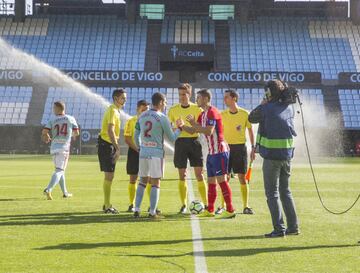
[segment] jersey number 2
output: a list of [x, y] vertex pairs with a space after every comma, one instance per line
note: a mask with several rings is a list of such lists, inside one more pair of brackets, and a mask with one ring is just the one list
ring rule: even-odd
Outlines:
[[144, 136], [150, 138], [151, 136], [152, 135], [148, 132], [150, 132], [152, 128], [152, 122], [150, 121], [146, 121], [145, 124], [146, 128], [147, 127], [144, 132]]
[[67, 124], [65, 123], [61, 125], [61, 128], [60, 125], [57, 124], [55, 125], [56, 133], [57, 136], [67, 136]]

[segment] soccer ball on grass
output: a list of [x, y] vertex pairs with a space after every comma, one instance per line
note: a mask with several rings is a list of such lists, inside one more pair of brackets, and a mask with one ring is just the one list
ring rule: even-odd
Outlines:
[[204, 205], [201, 201], [197, 200], [195, 200], [191, 202], [189, 209], [192, 214], [197, 214], [201, 213], [204, 209]]

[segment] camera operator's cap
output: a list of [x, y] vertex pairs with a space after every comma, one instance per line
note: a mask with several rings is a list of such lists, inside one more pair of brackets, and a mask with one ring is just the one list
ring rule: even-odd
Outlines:
[[137, 103], [137, 107], [143, 106], [147, 106], [151, 104], [146, 101], [147, 100], [141, 99], [143, 100], [139, 100]]

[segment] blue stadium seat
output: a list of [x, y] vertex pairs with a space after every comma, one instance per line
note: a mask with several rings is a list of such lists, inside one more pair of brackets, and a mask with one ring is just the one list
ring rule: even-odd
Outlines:
[[[357, 71], [355, 60], [350, 46], [349, 39], [341, 38], [311, 38], [309, 30], [310, 20], [305, 18], [284, 18], [278, 19], [261, 17], [256, 20], [250, 21], [245, 24], [233, 19], [229, 19], [231, 68], [234, 71], [242, 71], [246, 70], [265, 71], [265, 70], [278, 71], [284, 70], [291, 71], [320, 71], [325, 79], [336, 79], [339, 72], [348, 71]], [[269, 63], [265, 62], [265, 58], [278, 61]]]
[[[46, 36], [3, 36], [4, 39], [12, 43], [17, 47], [27, 52], [32, 54], [50, 64], [59, 68], [74, 69], [111, 69], [122, 70], [127, 69], [140, 70], [144, 70], [144, 65], [147, 35], [147, 24], [146, 20], [139, 20], [134, 24], [130, 24], [124, 19], [119, 19], [115, 16], [106, 16], [106, 20], [101, 16], [88, 16], [88, 20], [84, 20], [85, 16], [76, 16], [70, 20], [68, 16], [60, 15], [52, 15], [45, 18], [49, 20], [49, 24]], [[126, 57], [128, 65], [126, 66], [118, 59], [113, 57], [114, 51]], [[107, 63], [112, 63], [111, 66], [98, 65], [100, 57]], [[126, 45], [122, 48], [118, 45]], [[142, 62], [137, 61], [140, 58]], [[62, 23], [66, 20], [66, 24]]]

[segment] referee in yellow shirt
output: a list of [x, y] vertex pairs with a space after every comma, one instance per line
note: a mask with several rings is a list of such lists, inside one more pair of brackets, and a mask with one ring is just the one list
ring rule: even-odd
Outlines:
[[[203, 163], [202, 146], [198, 139], [199, 135], [198, 133], [192, 134], [182, 131], [175, 143], [174, 164], [178, 170], [179, 176], [179, 182], [178, 186], [181, 203], [181, 207], [179, 213], [184, 214], [187, 212], [187, 193], [186, 174], [187, 162], [189, 159], [190, 166], [194, 168], [195, 175], [198, 182], [198, 189], [203, 203], [207, 207], [207, 189], [203, 174]], [[169, 109], [168, 116], [171, 123], [176, 127], [176, 120], [181, 119], [185, 121], [185, 125], [190, 126], [186, 118], [189, 114], [196, 118], [201, 114], [202, 110], [197, 105], [190, 102], [192, 88], [190, 84], [185, 83], [180, 85], [178, 88], [179, 96], [179, 103], [173, 106]]]
[[110, 105], [105, 112], [103, 118], [101, 131], [98, 138], [98, 157], [101, 171], [104, 172], [105, 177], [104, 178], [103, 186], [104, 196], [104, 202], [103, 209], [104, 213], [114, 214], [118, 214], [117, 208], [112, 207], [110, 200], [112, 183], [114, 176], [115, 166], [120, 154], [119, 138], [120, 136], [120, 109], [122, 109], [126, 101], [126, 91], [123, 89], [115, 89], [112, 94], [113, 104]]
[[[126, 167], [127, 173], [130, 177], [129, 186], [128, 184], [129, 203], [128, 212], [134, 212], [134, 206], [136, 191], [136, 183], [138, 175], [139, 167], [139, 150], [135, 143], [134, 139], [135, 131], [135, 126], [137, 121], [140, 114], [149, 109], [149, 103], [145, 100], [139, 100], [137, 103], [137, 114], [128, 120], [125, 125], [124, 131], [124, 135], [125, 143], [129, 146], [127, 156], [127, 162]], [[149, 189], [151, 189], [151, 184], [149, 183], [147, 184], [150, 185]]]
[[[253, 210], [249, 206], [249, 184], [245, 179], [245, 175], [247, 171], [248, 159], [246, 143], [246, 129], [247, 129], [252, 147], [250, 155], [251, 162], [255, 159], [255, 142], [253, 130], [251, 124], [248, 120], [248, 112], [244, 109], [238, 106], [237, 103], [239, 97], [236, 91], [232, 90], [226, 90], [224, 94], [224, 103], [228, 108], [221, 113], [224, 127], [224, 137], [229, 145], [230, 149], [229, 174], [232, 171], [237, 174], [240, 182], [243, 205], [243, 214], [254, 214]], [[216, 212], [220, 213], [222, 212], [221, 208]]]

